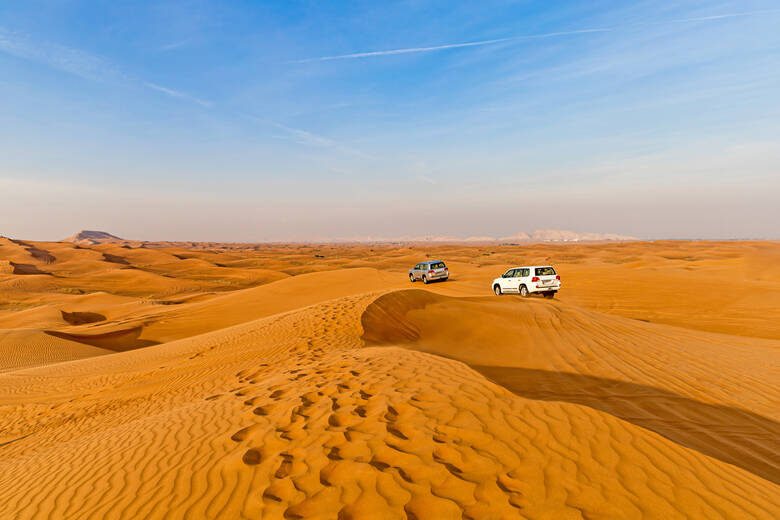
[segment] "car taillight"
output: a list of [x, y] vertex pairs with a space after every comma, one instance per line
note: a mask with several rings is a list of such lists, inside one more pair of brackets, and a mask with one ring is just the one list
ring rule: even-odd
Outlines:
[[429, 269], [428, 274], [434, 274], [434, 270], [430, 270]]
[[448, 268], [446, 267], [443, 268], [445, 269], [443, 270], [448, 271]]
[[535, 276], [536, 277], [533, 277], [531, 281], [533, 282], [537, 282], [540, 281], [540, 278]]
[[556, 279], [558, 280], [562, 279], [560, 277], [560, 275], [556, 275]]

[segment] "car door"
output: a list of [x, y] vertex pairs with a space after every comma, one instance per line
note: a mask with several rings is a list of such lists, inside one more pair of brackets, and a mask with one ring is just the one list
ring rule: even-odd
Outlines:
[[516, 269], [509, 269], [503, 276], [502, 274], [501, 287], [503, 292], [517, 292], [517, 287], [514, 276]]
[[422, 264], [418, 264], [414, 266], [413, 270], [413, 274], [416, 280], [420, 280], [421, 278]]
[[527, 288], [530, 288], [530, 280], [531, 276], [530, 275], [531, 269], [529, 268], [516, 269], [517, 273], [516, 277], [517, 283], [517, 291], [518, 293], [521, 285], [526, 285]]
[[520, 293], [520, 286], [522, 283], [521, 273], [522, 275], [522, 269], [515, 269], [511, 278], [512, 282], [512, 288], [513, 292]]

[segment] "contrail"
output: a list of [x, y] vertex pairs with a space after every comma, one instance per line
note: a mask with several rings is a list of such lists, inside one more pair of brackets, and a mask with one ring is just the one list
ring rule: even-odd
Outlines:
[[527, 35], [469, 42], [447, 44], [434, 46], [397, 49], [390, 50], [374, 51], [341, 55], [320, 57], [296, 60], [292, 63], [302, 63], [318, 61], [325, 61], [351, 59], [355, 59], [378, 56], [393, 55], [426, 52], [457, 48], [490, 45], [510, 41], [514, 41], [524, 39], [536, 39], [578, 34], [610, 31], [611, 29], [584, 29], [580, 30], [557, 32], [534, 35]]
[[762, 10], [678, 19], [633, 24], [604, 28], [595, 28], [555, 32], [532, 35], [524, 35], [479, 41], [455, 43], [431, 46], [372, 51], [339, 55], [317, 57], [291, 61], [290, 63], [300, 63], [368, 58], [372, 57], [394, 55], [429, 52], [459, 48], [492, 45], [505, 42], [533, 39], [539, 39], [581, 34], [611, 32], [632, 27], [710, 21], [730, 18], [741, 17], [780, 12], [780, 9]]
[[149, 82], [144, 82], [144, 86], [157, 91], [165, 94], [169, 96], [187, 100], [198, 104], [209, 109], [212, 105], [212, 103], [187, 94], [185, 93], [168, 88]]
[[322, 61], [371, 57], [377, 56], [425, 52], [455, 48], [488, 45], [510, 40], [515, 38], [503, 38], [498, 39], [459, 43], [448, 44], [428, 47], [420, 47], [378, 51], [374, 51], [334, 56], [330, 56], [300, 60], [300, 62], [313, 61]]
[[746, 11], [748, 12], [731, 13], [716, 15], [671, 20], [655, 23], [682, 23], [686, 22], [709, 21], [729, 18], [751, 16], [761, 14], [775, 13], [780, 12], [780, 9], [765, 9], [767, 10]]

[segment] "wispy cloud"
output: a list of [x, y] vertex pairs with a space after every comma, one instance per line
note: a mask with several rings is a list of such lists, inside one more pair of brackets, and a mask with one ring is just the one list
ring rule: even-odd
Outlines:
[[145, 87], [161, 92], [169, 96], [190, 101], [200, 105], [204, 107], [209, 108], [214, 105], [211, 102], [203, 100], [185, 93], [165, 87], [149, 82], [143, 82]]
[[729, 13], [705, 16], [685, 18], [665, 21], [655, 22], [658, 23], [680, 23], [691, 22], [710, 21], [724, 19], [758, 15], [763, 14], [771, 14], [780, 12], [780, 8], [776, 8], [774, 9], [770, 9], [749, 11], [733, 13]]
[[430, 177], [426, 176], [418, 176], [414, 178], [416, 181], [423, 182], [430, 185], [437, 185], [438, 183], [436, 180]]
[[384, 56], [420, 53], [432, 52], [460, 48], [495, 45], [497, 44], [527, 40], [552, 38], [597, 33], [604, 33], [628, 29], [641, 26], [711, 21], [733, 18], [780, 12], [780, 9], [761, 10], [696, 17], [680, 19], [664, 20], [659, 21], [600, 28], [587, 28], [575, 30], [516, 36], [494, 39], [436, 45], [432, 46], [403, 48], [386, 50], [382, 50], [309, 58], [291, 61], [291, 63], [302, 63], [341, 60], [360, 59]]
[[48, 42], [37, 42], [27, 36], [12, 32], [0, 26], [0, 51], [19, 58], [35, 62], [57, 70], [65, 72], [87, 79], [95, 81], [121, 80], [122, 76], [118, 69], [104, 59], [79, 50]]
[[175, 50], [190, 45], [193, 41], [193, 39], [189, 38], [182, 40], [176, 41], [160, 46], [159, 50], [165, 52]]
[[[0, 51], [22, 59], [38, 63], [53, 69], [71, 74], [92, 81], [132, 84], [139, 82], [121, 73], [119, 68], [107, 60], [80, 50], [48, 42], [35, 41], [28, 36], [9, 31], [0, 26]], [[188, 94], [149, 82], [142, 82], [143, 86], [165, 94], [169, 96], [189, 101], [204, 107], [211, 107], [212, 103]]]
[[287, 132], [295, 138], [294, 140], [300, 144], [311, 146], [334, 148], [340, 147], [339, 143], [333, 140], [313, 133], [302, 129], [293, 128], [274, 122], [273, 125]]
[[[293, 141], [303, 145], [314, 147], [325, 148], [368, 159], [373, 159], [374, 157], [370, 155], [334, 140], [305, 130], [286, 126], [277, 122], [270, 121], [270, 124], [286, 132], [291, 136]], [[266, 122], [259, 118], [250, 115], [250, 118], [259, 121]]]

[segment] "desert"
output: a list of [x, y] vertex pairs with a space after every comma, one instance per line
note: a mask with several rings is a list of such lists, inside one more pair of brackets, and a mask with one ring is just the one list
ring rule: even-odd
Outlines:
[[0, 1], [0, 520], [780, 520], [780, 3], [776, 0], [591, 1], [289, 0]]
[[[37, 242], [2, 237], [0, 250], [0, 518], [413, 518], [777, 518], [780, 514], [780, 243], [768, 241], [631, 241], [591, 243], [463, 244], [252, 244], [124, 242], [103, 236], [86, 241]], [[538, 263], [554, 265], [564, 284], [554, 300], [491, 294], [490, 281], [509, 267]], [[409, 283], [407, 269], [426, 258], [445, 258], [451, 273], [449, 281], [429, 284]]]

